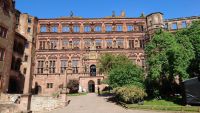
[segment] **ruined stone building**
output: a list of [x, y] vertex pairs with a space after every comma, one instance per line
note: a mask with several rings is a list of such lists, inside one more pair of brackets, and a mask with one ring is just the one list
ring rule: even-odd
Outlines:
[[33, 78], [33, 88], [37, 89], [36, 93], [43, 94], [51, 94], [59, 90], [59, 88], [65, 87], [67, 80], [74, 79], [79, 80], [79, 90], [81, 91], [92, 92], [97, 91], [97, 88], [103, 89], [105, 86], [100, 82], [104, 79], [104, 75], [99, 73], [98, 67], [97, 65], [99, 56], [104, 53], [123, 54], [127, 56], [134, 63], [144, 68], [145, 68], [145, 59], [144, 48], [145, 42], [149, 40], [151, 35], [153, 35], [155, 29], [165, 28], [167, 30], [172, 31], [188, 27], [194, 19], [199, 19], [199, 17], [194, 17], [173, 19], [169, 19], [165, 20], [162, 13], [154, 13], [150, 14], [145, 17], [140, 17], [134, 18], [125, 16], [125, 12], [121, 12], [123, 13], [119, 16], [112, 15], [111, 17], [99, 18], [88, 18], [74, 17], [72, 14], [70, 17], [52, 18], [38, 19], [37, 29], [36, 46], [35, 62]]
[[12, 54], [14, 42], [14, 38], [16, 34], [15, 31], [16, 24], [16, 20], [15, 16], [16, 12], [15, 10], [14, 3], [12, 0], [0, 0], [0, 92], [2, 92], [6, 93], [8, 90], [10, 76], [11, 68]]

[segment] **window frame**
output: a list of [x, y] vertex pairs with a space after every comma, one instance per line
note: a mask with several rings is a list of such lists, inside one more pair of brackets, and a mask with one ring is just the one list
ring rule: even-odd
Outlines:
[[123, 25], [121, 24], [117, 24], [116, 27], [116, 31], [119, 32], [123, 32]]
[[5, 55], [5, 49], [4, 48], [0, 48], [0, 61], [4, 61]]
[[98, 26], [95, 26], [94, 31], [97, 32], [101, 32], [102, 31], [102, 27], [100, 25], [96, 25]]
[[0, 38], [2, 38], [6, 39], [7, 38], [8, 30], [8, 29], [2, 26], [0, 26]]
[[80, 31], [80, 25], [73, 25], [73, 32], [75, 33], [79, 33]]
[[91, 32], [91, 26], [89, 25], [85, 25], [84, 28], [84, 32], [89, 33], [87, 32]]
[[[60, 69], [61, 67], [60, 73], [62, 74], [66, 73], [64, 72], [67, 68], [67, 60], [61, 59], [60, 61], [61, 65]], [[64, 63], [64, 64], [63, 65], [63, 63]]]

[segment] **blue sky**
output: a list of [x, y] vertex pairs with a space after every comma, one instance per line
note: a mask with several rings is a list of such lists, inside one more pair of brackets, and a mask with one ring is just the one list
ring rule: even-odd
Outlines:
[[123, 9], [126, 13], [127, 17], [138, 17], [143, 11], [146, 15], [147, 14], [154, 12], [163, 12], [166, 19], [167, 18], [185, 17], [190, 16], [200, 16], [200, 0], [16, 0], [16, 8], [22, 12], [24, 13], [28, 13], [31, 15], [36, 16], [39, 18], [52, 18], [64, 16], [69, 16], [71, 10], [73, 12], [75, 16], [88, 17], [94, 18], [97, 17], [101, 17], [110, 16], [112, 15], [112, 11], [115, 11], [116, 15], [120, 15], [120, 13]]

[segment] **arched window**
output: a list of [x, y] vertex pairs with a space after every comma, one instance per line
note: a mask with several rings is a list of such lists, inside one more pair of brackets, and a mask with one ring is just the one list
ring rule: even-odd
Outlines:
[[91, 65], [90, 68], [90, 76], [96, 76], [96, 65]]

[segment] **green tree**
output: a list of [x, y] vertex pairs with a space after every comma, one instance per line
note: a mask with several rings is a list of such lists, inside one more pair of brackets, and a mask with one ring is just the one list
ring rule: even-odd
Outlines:
[[98, 61], [98, 65], [100, 73], [108, 74], [108, 73], [112, 68], [114, 61], [113, 59], [116, 57], [114, 55], [109, 53], [104, 53], [106, 54], [102, 54], [99, 59]]
[[109, 84], [112, 88], [125, 86], [126, 85], [133, 85], [138, 86], [144, 88], [144, 74], [143, 70], [134, 64], [130, 62], [122, 65], [119, 65], [113, 68], [109, 73], [108, 80], [109, 80]]
[[158, 91], [156, 90], [160, 90], [161, 94], [165, 94], [167, 93], [169, 94], [174, 92], [172, 91], [174, 91], [172, 87], [173, 85], [172, 81], [173, 81], [175, 76], [179, 76], [182, 79], [186, 79], [190, 76], [187, 72], [187, 70], [191, 61], [194, 57], [194, 53], [192, 44], [189, 39], [186, 35], [183, 35], [182, 31], [178, 31], [178, 32], [174, 34], [160, 30], [155, 33], [155, 34], [145, 48], [146, 55], [147, 55], [148, 75], [147, 85], [145, 86], [149, 87], [149, 85], [152, 85], [151, 88], [153, 92], [150, 92], [157, 95], [157, 93], [153, 93], [156, 92]]
[[173, 79], [173, 77], [178, 75], [179, 76], [184, 79], [187, 79], [189, 76], [186, 70], [187, 70], [188, 67], [191, 60], [192, 58], [193, 60], [194, 54], [192, 45], [190, 42], [188, 37], [184, 35], [183, 35], [179, 32], [178, 32], [174, 35], [168, 32], [165, 32], [161, 30], [157, 32], [156, 33], [152, 39], [147, 45], [145, 49], [145, 51], [147, 55], [147, 62], [149, 69], [149, 74], [150, 78], [155, 79], [159, 79], [161, 75], [163, 75], [168, 77], [171, 79]]
[[192, 44], [195, 55], [195, 56], [192, 60], [190, 64], [190, 66], [188, 70], [191, 76], [196, 76], [200, 75], [200, 21], [193, 21], [191, 25], [192, 26], [190, 26], [186, 29], [181, 32], [180, 34], [183, 35], [187, 36]]
[[106, 53], [101, 56], [99, 60], [99, 64], [98, 65], [101, 72], [108, 75], [108, 79], [106, 80], [109, 85], [114, 88], [114, 87], [118, 87], [126, 85], [135, 85], [143, 87], [144, 75], [143, 69], [142, 69], [134, 64], [133, 63], [133, 62], [126, 57], [127, 56], [121, 54], [117, 55], [112, 54], [108, 53]]

